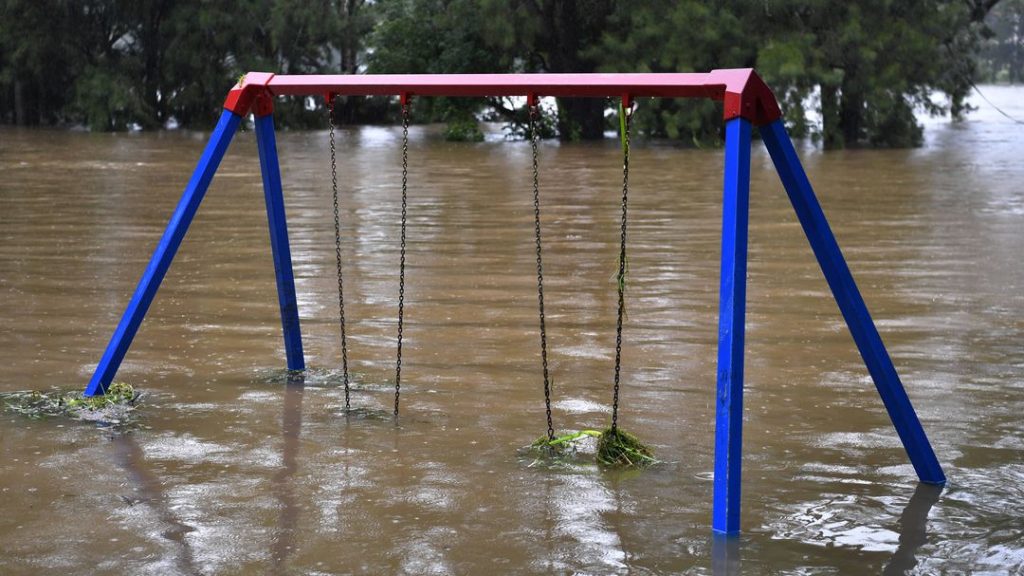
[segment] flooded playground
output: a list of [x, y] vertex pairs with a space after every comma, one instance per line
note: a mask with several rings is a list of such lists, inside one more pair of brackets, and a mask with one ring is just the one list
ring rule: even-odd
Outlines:
[[[801, 146], [802, 161], [949, 481], [944, 489], [919, 484], [761, 143], [755, 141], [751, 169], [742, 535], [732, 542], [711, 538], [711, 513], [723, 152], [636, 141], [631, 158], [630, 249], [620, 422], [653, 446], [662, 463], [640, 472], [608, 471], [584, 460], [557, 467], [541, 466], [518, 450], [546, 432], [538, 338], [530, 144], [494, 136], [479, 144], [444, 143], [436, 127], [412, 126], [409, 156], [409, 213], [401, 417], [392, 421], [399, 250], [400, 127], [345, 128], [337, 134], [347, 325], [355, 417], [344, 414], [327, 131], [277, 133], [307, 370], [301, 377], [287, 373], [254, 132], [238, 133], [117, 377], [144, 393], [132, 425], [114, 430], [67, 419], [0, 413], [0, 574], [787, 574], [1022, 573], [1024, 567], [1024, 139], [1021, 126], [983, 107], [962, 125], [928, 120], [923, 149], [829, 151]], [[178, 132], [115, 135], [3, 129], [0, 140], [0, 392], [85, 387], [209, 135]], [[610, 418], [622, 164], [617, 139], [595, 144], [541, 143], [545, 293], [555, 429], [604, 428]], [[1017, 118], [1024, 117], [1023, 89], [987, 87], [987, 96]]]

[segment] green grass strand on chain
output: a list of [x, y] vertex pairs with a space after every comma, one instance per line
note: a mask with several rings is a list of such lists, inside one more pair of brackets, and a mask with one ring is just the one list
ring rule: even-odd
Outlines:
[[548, 439], [546, 435], [539, 438], [531, 444], [530, 448], [541, 449], [549, 449], [556, 453], [561, 453], [573, 446], [575, 442], [586, 437], [599, 437], [601, 432], [594, 430], [581, 430], [576, 432], [566, 433], [559, 435], [552, 439]]
[[626, 132], [626, 125], [625, 108], [620, 100], [619, 107], [619, 117], [620, 139], [621, 144], [624, 155], [627, 149]]
[[[629, 273], [629, 259], [622, 254], [619, 254], [615, 275], [615, 279], [619, 290], [625, 295]], [[625, 108], [620, 100], [618, 111], [619, 111], [620, 142], [625, 163], [629, 150], [629, 146], [627, 138], [626, 113]], [[624, 316], [628, 317], [628, 313], [624, 304], [623, 309]]]

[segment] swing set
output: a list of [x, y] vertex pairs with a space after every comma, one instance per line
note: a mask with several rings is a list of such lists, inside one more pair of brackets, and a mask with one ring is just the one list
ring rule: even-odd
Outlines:
[[398, 416], [401, 385], [406, 250], [409, 102], [410, 97], [526, 97], [533, 159], [533, 201], [540, 344], [548, 443], [554, 440], [544, 298], [537, 127], [540, 97], [570, 97], [621, 98], [620, 123], [623, 139], [623, 175], [618, 273], [618, 295], [611, 426], [604, 434], [617, 434], [627, 254], [627, 225], [629, 182], [629, 127], [635, 98], [710, 98], [724, 103], [725, 146], [712, 530], [720, 534], [739, 533], [742, 444], [743, 374], [751, 135], [756, 125], [812, 249], [921, 483], [944, 484], [945, 476], [858, 289], [786, 131], [775, 96], [751, 68], [696, 73], [637, 74], [314, 75], [278, 75], [254, 72], [247, 74], [228, 93], [223, 112], [174, 213], [84, 393], [90, 396], [106, 393], [174, 257], [237, 128], [246, 115], [253, 113], [266, 204], [288, 370], [302, 371], [305, 367], [273, 120], [274, 96], [323, 96], [327, 101], [342, 367], [346, 412], [349, 408], [348, 340], [346, 333], [341, 230], [335, 140], [334, 99], [339, 96], [400, 96], [402, 113], [401, 240], [396, 351], [394, 415]]

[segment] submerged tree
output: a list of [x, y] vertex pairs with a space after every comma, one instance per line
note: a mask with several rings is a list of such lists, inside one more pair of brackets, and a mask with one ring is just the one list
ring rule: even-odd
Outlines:
[[[921, 128], [914, 116], [915, 108], [938, 114], [948, 110], [932, 102], [933, 91], [945, 92], [950, 98], [949, 112], [956, 118], [966, 112], [964, 101], [974, 74], [974, 57], [984, 30], [982, 21], [998, 0], [851, 0], [843, 3], [826, 0], [731, 0], [719, 4], [690, 0], [679, 2], [647, 2], [621, 9], [614, 32], [606, 35], [600, 49], [611, 56], [605, 68], [620, 69], [632, 63], [650, 71], [703, 70], [728, 67], [756, 67], [777, 93], [791, 128], [798, 136], [808, 132], [805, 106], [816, 105], [823, 122], [816, 129], [828, 149], [862, 145], [883, 146], [915, 146], [921, 142]], [[660, 103], [656, 116], [646, 115], [643, 126], [652, 133], [701, 141], [713, 134], [708, 128], [711, 111]]]

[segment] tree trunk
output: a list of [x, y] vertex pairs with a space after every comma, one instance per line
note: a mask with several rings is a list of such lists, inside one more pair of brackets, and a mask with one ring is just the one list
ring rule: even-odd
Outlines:
[[[547, 56], [547, 71], [561, 73], [587, 73], [596, 71], [596, 62], [580, 55], [581, 49], [600, 37], [601, 27], [594, 28], [593, 22], [588, 29], [584, 27], [585, 20], [594, 18], [594, 14], [587, 14], [587, 18], [582, 17], [576, 0], [548, 0], [540, 14], [544, 28], [540, 41]], [[558, 128], [560, 140], [593, 140], [603, 138], [605, 103], [604, 99], [577, 99], [559, 98], [558, 103]], [[596, 7], [603, 12], [599, 18], [606, 18], [611, 14], [612, 5]], [[587, 4], [588, 9], [596, 9], [593, 5]]]
[[603, 138], [604, 128], [604, 115], [606, 104], [605, 99], [591, 98], [557, 98], [558, 118], [557, 125], [561, 140], [594, 140]]
[[345, 20], [344, 35], [340, 46], [341, 66], [343, 74], [356, 74], [358, 70], [358, 54], [360, 38], [358, 38], [357, 20], [361, 2], [358, 0], [348, 0], [345, 4], [345, 13], [340, 16]]
[[160, 31], [167, 7], [165, 1], [159, 0], [150, 5], [149, 13], [145, 15], [142, 38], [144, 57], [144, 100], [151, 115], [148, 123], [160, 126], [165, 120], [165, 94], [161, 94], [162, 40]]
[[856, 146], [861, 142], [863, 130], [864, 97], [846, 81], [847, 75], [843, 83], [840, 105], [839, 125], [843, 135], [844, 145], [849, 146]]
[[26, 121], [25, 114], [25, 106], [23, 92], [23, 83], [19, 80], [14, 80], [14, 101], [15, 125], [20, 126], [24, 126]]
[[[355, 75], [358, 71], [358, 58], [360, 41], [357, 19], [363, 2], [359, 0], [347, 0], [338, 5], [338, 18], [342, 21], [341, 30], [341, 37], [337, 45], [340, 59], [340, 70], [342, 74]], [[336, 100], [335, 117], [336, 121], [341, 124], [353, 124], [357, 121], [359, 105], [362, 99], [347, 97]]]
[[821, 93], [821, 103], [823, 142], [824, 149], [842, 149], [845, 143], [842, 132], [839, 125], [839, 116], [837, 87], [833, 86], [823, 85], [820, 87]]

